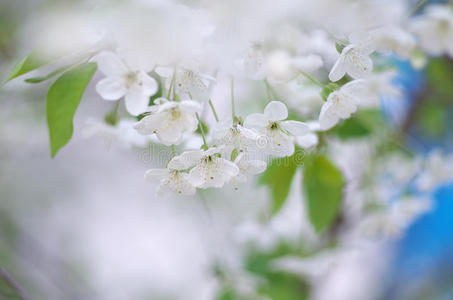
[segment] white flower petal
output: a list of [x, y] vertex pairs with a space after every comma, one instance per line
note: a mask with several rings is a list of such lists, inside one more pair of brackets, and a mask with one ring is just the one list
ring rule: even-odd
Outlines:
[[309, 133], [309, 128], [305, 123], [296, 121], [285, 121], [281, 123], [281, 125], [283, 128], [283, 129], [287, 131], [294, 136], [301, 136], [306, 134]]
[[362, 56], [357, 58], [357, 62], [353, 63], [348, 63], [346, 66], [346, 72], [352, 77], [356, 79], [366, 77], [372, 71], [373, 67], [373, 62], [371, 58], [367, 56]]
[[143, 135], [150, 135], [157, 132], [157, 130], [162, 122], [164, 120], [163, 119], [162, 115], [158, 114], [150, 114], [152, 115], [146, 116], [143, 118], [133, 126], [137, 131], [139, 133]]
[[124, 96], [126, 94], [127, 90], [123, 81], [119, 78], [111, 77], [107, 77], [98, 82], [96, 86], [96, 91], [100, 94], [103, 99], [108, 100], [117, 100]]
[[224, 181], [228, 181], [230, 178], [235, 176], [239, 174], [239, 169], [237, 165], [230, 161], [222, 158], [218, 158], [218, 164], [224, 176], [228, 178]]
[[179, 105], [182, 110], [192, 113], [200, 113], [202, 109], [202, 108], [201, 104], [195, 101], [190, 100], [180, 101]]
[[247, 116], [244, 123], [245, 127], [252, 128], [264, 128], [268, 125], [268, 121], [267, 117], [263, 114], [258, 113], [254, 113]]
[[125, 103], [126, 109], [131, 115], [136, 116], [146, 111], [148, 107], [150, 99], [148, 95], [145, 95], [140, 91], [134, 89], [130, 89], [127, 93], [125, 97]]
[[241, 171], [244, 170], [245, 170], [247, 174], [254, 175], [259, 174], [265, 171], [266, 167], [267, 167], [267, 163], [263, 161], [259, 160], [252, 160], [248, 161], [243, 161], [240, 163], [240, 167]]
[[167, 78], [171, 78], [173, 76], [174, 70], [173, 68], [167, 67], [156, 67], [155, 70], [156, 73], [162, 77]]
[[345, 59], [343, 55], [340, 55], [340, 56], [335, 63], [331, 70], [329, 74], [329, 80], [333, 82], [335, 82], [339, 80], [344, 76], [346, 72], [345, 63]]
[[163, 124], [160, 125], [158, 129], [156, 134], [159, 139], [163, 144], [167, 146], [180, 144], [180, 143], [182, 139], [182, 135], [185, 130], [185, 128], [179, 125], [182, 125], [177, 121], [172, 121], [167, 118], [166, 119]]
[[138, 76], [137, 77], [137, 81], [144, 95], [151, 96], [155, 94], [158, 90], [158, 84], [156, 80], [154, 78], [143, 72], [139, 72]]
[[265, 149], [266, 153], [278, 157], [282, 157], [289, 156], [293, 154], [295, 148], [293, 142], [289, 136], [279, 130], [267, 130], [266, 135], [268, 142]]
[[278, 121], [286, 119], [288, 116], [288, 112], [287, 108], [285, 104], [279, 101], [272, 101], [265, 107], [264, 112], [264, 114], [267, 118], [268, 119], [272, 121]]
[[200, 150], [191, 150], [193, 151], [188, 151], [184, 152], [180, 155], [177, 156], [172, 159], [173, 162], [179, 166], [178, 169], [186, 169], [193, 166], [194, 165], [203, 157], [204, 151]]
[[198, 165], [191, 169], [188, 175], [188, 180], [190, 183], [192, 185], [196, 187], [201, 187], [205, 182], [205, 175], [204, 168], [201, 166], [203, 165]]
[[93, 60], [97, 62], [98, 68], [104, 75], [111, 77], [117, 77], [125, 75], [129, 71], [125, 65], [122, 61], [115, 53], [109, 52], [104, 51], [97, 55]]
[[296, 144], [301, 147], [305, 149], [307, 149], [317, 145], [319, 140], [318, 139], [318, 135], [313, 133], [309, 133], [309, 134], [302, 136], [297, 137], [296, 140]]
[[312, 72], [316, 70], [317, 70], [323, 66], [323, 62], [320, 56], [318, 55], [306, 55], [308, 56], [297, 57], [293, 59], [293, 65], [300, 70], [304, 71], [305, 72]]
[[331, 128], [338, 123], [339, 119], [340, 119], [338, 115], [337, 115], [332, 111], [333, 109], [333, 103], [329, 101], [325, 103], [324, 103], [321, 109], [319, 120], [320, 129], [324, 131], [329, 129]]
[[145, 172], [144, 177], [147, 181], [156, 182], [154, 181], [159, 181], [167, 176], [168, 176], [168, 171], [169, 170], [161, 168], [163, 169], [150, 169]]

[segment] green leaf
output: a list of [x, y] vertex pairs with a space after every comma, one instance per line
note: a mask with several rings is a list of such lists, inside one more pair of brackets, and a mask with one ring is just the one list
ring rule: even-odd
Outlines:
[[44, 58], [44, 56], [38, 52], [36, 51], [35, 51], [30, 54], [24, 58], [18, 63], [17, 63], [6, 82], [7, 82], [19, 76], [34, 70], [48, 63], [52, 60], [48, 58]]
[[343, 140], [358, 138], [361, 138], [366, 136], [370, 134], [371, 130], [364, 124], [359, 120], [356, 118], [352, 117], [352, 118], [346, 120], [337, 126], [335, 128], [335, 132], [340, 139]]
[[201, 132], [201, 128], [199, 127], [202, 127], [204, 134], [208, 134], [209, 132], [209, 128], [208, 126], [204, 121], [200, 120], [199, 123], [199, 125], [195, 132], [196, 133], [200, 135], [202, 134]]
[[245, 262], [245, 269], [261, 280], [257, 281], [259, 283], [257, 291], [262, 295], [266, 295], [269, 299], [276, 300], [300, 300], [307, 299], [309, 288], [306, 282], [299, 276], [282, 271], [275, 270], [272, 266], [274, 260], [288, 255], [295, 256], [304, 256], [300, 248], [288, 244], [284, 242], [280, 242], [275, 248], [269, 251], [263, 251], [258, 249], [254, 249], [249, 253], [247, 254]]
[[446, 58], [431, 58], [426, 68], [426, 73], [428, 80], [429, 84], [435, 92], [442, 94], [450, 99], [453, 97], [453, 89], [451, 83], [453, 80], [453, 62]]
[[302, 162], [304, 153], [297, 148], [295, 152], [291, 157], [287, 157], [274, 159], [269, 163], [266, 171], [261, 176], [259, 180], [259, 184], [268, 186], [271, 190], [272, 202], [272, 214], [277, 213], [283, 205], [289, 193], [291, 183], [298, 165]]
[[316, 231], [319, 232], [325, 229], [334, 221], [338, 214], [343, 195], [344, 180], [341, 173], [325, 156], [319, 155], [313, 155], [306, 158], [304, 171], [303, 182], [306, 198], [308, 210], [308, 216]]
[[336, 44], [335, 42], [335, 46], [338, 53], [341, 54], [343, 50], [345, 47], [346, 46], [337, 42]]
[[384, 123], [385, 125], [381, 111], [376, 109], [368, 109], [366, 110], [361, 110], [356, 113], [350, 118], [345, 120], [341, 122], [331, 130], [328, 132], [335, 134], [342, 140], [354, 139], [367, 137], [374, 132], [384, 129]]
[[416, 115], [418, 123], [422, 133], [430, 137], [438, 138], [445, 134], [447, 130], [448, 118], [448, 109], [438, 103], [435, 102], [435, 99], [427, 98], [428, 101], [421, 103], [422, 107], [418, 110]]
[[71, 65], [69, 66], [64, 66], [59, 68], [44, 76], [34, 77], [26, 79], [25, 78], [25, 82], [30, 83], [40, 83], [44, 81], [48, 80], [68, 70], [71, 66]]
[[239, 154], [237, 149], [235, 148], [234, 148], [231, 153], [230, 158], [231, 161], [233, 161], [237, 158], [238, 154]]
[[150, 97], [150, 100], [149, 105], [151, 106], [155, 105], [153, 101], [159, 98], [164, 97], [166, 96], [163, 93], [163, 84], [161, 79], [159, 75], [154, 71], [149, 74], [149, 75], [155, 79], [158, 84], [158, 89], [156, 93]]
[[51, 157], [54, 157], [59, 150], [68, 143], [72, 136], [73, 132], [73, 118], [79, 104], [82, 96], [97, 67], [96, 63], [84, 63], [66, 72], [53, 83], [48, 92], [46, 105], [47, 119], [49, 130], [51, 150]]

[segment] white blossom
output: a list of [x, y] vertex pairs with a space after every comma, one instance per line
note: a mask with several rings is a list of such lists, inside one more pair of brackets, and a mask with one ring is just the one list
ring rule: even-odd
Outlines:
[[215, 147], [205, 150], [196, 150], [183, 152], [181, 155], [175, 157], [173, 160], [185, 168], [189, 168], [194, 166], [189, 173], [188, 180], [193, 186], [201, 188], [216, 187], [221, 187], [239, 173], [239, 168], [232, 162], [224, 158], [220, 157], [221, 147]]
[[264, 61], [264, 71], [267, 77], [270, 81], [277, 82], [283, 82], [288, 81], [295, 78], [299, 73], [299, 71], [312, 72], [318, 69], [323, 66], [323, 62], [320, 56], [316, 55], [296, 56], [291, 56], [287, 51], [281, 50], [275, 50], [267, 55]]
[[190, 182], [188, 179], [188, 173], [183, 171], [185, 169], [185, 165], [179, 163], [177, 159], [173, 158], [168, 164], [167, 168], [157, 169], [151, 169], [147, 170], [144, 176], [146, 180], [153, 182], [159, 182], [158, 193], [169, 194], [191, 195], [195, 194], [196, 189]]
[[402, 95], [402, 89], [395, 81], [397, 74], [397, 70], [387, 70], [378, 73], [374, 73], [367, 77], [363, 82], [363, 87], [360, 92], [360, 105], [365, 108], [369, 108], [380, 107], [381, 103], [381, 98], [390, 99], [399, 99]]
[[240, 153], [233, 162], [239, 167], [239, 172], [232, 180], [234, 184], [239, 183], [246, 182], [249, 175], [254, 175], [259, 174], [265, 171], [267, 164], [265, 161], [259, 160], [254, 159], [248, 160], [246, 155], [244, 153]]
[[374, 46], [376, 51], [385, 52], [393, 51], [399, 56], [404, 59], [409, 59], [414, 51], [416, 45], [416, 41], [413, 35], [401, 28], [396, 26], [387, 26], [372, 31], [369, 33], [372, 37]]
[[452, 57], [453, 57], [453, 10], [446, 5], [431, 5], [426, 8], [426, 13], [415, 18], [411, 24], [411, 28], [418, 37], [421, 46], [428, 54], [437, 56], [445, 53]]
[[145, 112], [149, 104], [149, 98], [156, 93], [158, 89], [158, 85], [155, 79], [148, 75], [144, 71], [132, 69], [115, 54], [111, 52], [102, 52], [95, 57], [99, 69], [106, 77], [97, 83], [96, 90], [105, 100], [113, 101], [118, 100], [123, 97], [125, 97], [125, 105], [127, 110], [130, 114], [135, 116]]
[[420, 190], [424, 191], [428, 191], [434, 188], [452, 181], [453, 179], [453, 155], [444, 155], [438, 150], [433, 150], [424, 162], [422, 174], [417, 178], [417, 185]]
[[400, 237], [406, 228], [413, 222], [415, 218], [428, 211], [431, 207], [431, 201], [425, 198], [405, 197], [391, 204], [382, 211], [375, 212], [364, 217], [358, 225], [357, 229], [359, 234], [363, 235], [364, 237], [375, 238], [393, 238]]
[[201, 112], [201, 106], [198, 102], [190, 100], [184, 100], [179, 102], [175, 101], [169, 101], [164, 98], [159, 98], [154, 101], [157, 104], [152, 109], [150, 114], [141, 119], [134, 127], [140, 134], [147, 135], [155, 134], [162, 143], [168, 146], [173, 144], [176, 145], [182, 142], [183, 134], [187, 132], [193, 132], [197, 129], [198, 123], [195, 114]]
[[372, 43], [370, 40], [366, 40], [355, 43], [353, 43], [344, 47], [339, 57], [332, 68], [329, 74], [329, 78], [333, 83], [339, 80], [346, 74], [350, 75], [353, 79], [363, 78], [372, 71], [373, 67], [373, 62], [369, 55], [375, 51]]
[[363, 80], [355, 80], [348, 83], [343, 86], [338, 90], [331, 92], [328, 97], [326, 102], [322, 106], [319, 118], [320, 130], [327, 130], [331, 128], [338, 123], [340, 119], [345, 119], [350, 117], [352, 113], [356, 111], [360, 101], [357, 92], [363, 86], [364, 82]]
[[212, 133], [213, 143], [217, 145], [223, 145], [227, 147], [235, 148], [240, 152], [245, 152], [250, 149], [256, 148], [258, 139], [259, 137], [258, 133], [254, 131], [239, 124], [233, 125], [232, 119], [228, 119], [217, 123], [213, 128]]
[[99, 120], [89, 119], [83, 127], [82, 134], [84, 138], [99, 137], [105, 138], [109, 146], [111, 142], [116, 142], [127, 147], [144, 147], [151, 141], [148, 137], [141, 135], [134, 130], [133, 126], [136, 122], [133, 120], [127, 119], [123, 119], [119, 121], [117, 125], [111, 125]]
[[317, 134], [313, 133], [309, 133], [309, 134], [302, 136], [296, 137], [295, 142], [297, 145], [304, 149], [310, 149], [318, 145], [319, 139]]
[[182, 67], [176, 68], [162, 67], [158, 67], [155, 69], [156, 73], [163, 77], [167, 79], [167, 84], [169, 89], [172, 79], [174, 81], [174, 85], [175, 93], [181, 97], [185, 99], [209, 100], [209, 91], [211, 84], [216, 82], [215, 78], [209, 75], [201, 73], [197, 69], [192, 63], [187, 66], [183, 65]]
[[259, 141], [258, 146], [263, 148], [266, 153], [274, 156], [281, 157], [292, 155], [294, 151], [294, 144], [290, 136], [302, 136], [309, 133], [309, 128], [305, 123], [297, 121], [284, 121], [288, 116], [288, 111], [286, 105], [279, 101], [272, 101], [264, 108], [264, 114], [256, 113], [247, 116], [245, 122], [245, 126], [249, 128], [254, 128], [261, 134]]

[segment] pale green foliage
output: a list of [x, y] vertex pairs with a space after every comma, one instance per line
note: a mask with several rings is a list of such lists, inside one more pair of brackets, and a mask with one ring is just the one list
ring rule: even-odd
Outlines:
[[325, 156], [319, 155], [312, 155], [305, 159], [303, 182], [306, 198], [308, 210], [308, 217], [317, 232], [320, 232], [328, 227], [334, 221], [338, 214], [343, 195], [343, 188], [345, 183], [341, 173]]
[[53, 83], [48, 92], [46, 107], [51, 149], [51, 156], [54, 157], [59, 150], [68, 143], [72, 136], [73, 132], [73, 118], [83, 94], [97, 67], [96, 63], [84, 63], [66, 72]]

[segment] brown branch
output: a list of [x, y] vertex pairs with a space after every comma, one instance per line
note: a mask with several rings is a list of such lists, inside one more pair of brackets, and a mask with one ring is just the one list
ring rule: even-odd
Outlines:
[[0, 266], [0, 279], [2, 279], [20, 296], [22, 300], [30, 300], [29, 296], [28, 295], [25, 291], [19, 284], [4, 268]]

